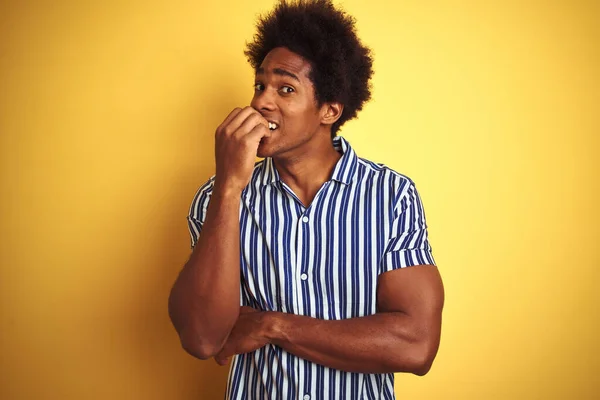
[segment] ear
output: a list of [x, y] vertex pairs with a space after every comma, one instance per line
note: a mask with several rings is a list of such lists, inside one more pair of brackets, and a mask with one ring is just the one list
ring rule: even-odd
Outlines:
[[341, 116], [344, 108], [343, 104], [336, 102], [331, 103], [323, 103], [321, 111], [322, 112], [321, 123], [325, 125], [333, 125]]

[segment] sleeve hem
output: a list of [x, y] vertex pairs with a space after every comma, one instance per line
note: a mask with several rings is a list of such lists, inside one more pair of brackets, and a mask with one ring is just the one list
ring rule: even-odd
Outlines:
[[384, 257], [381, 263], [380, 270], [380, 274], [386, 272], [402, 268], [419, 265], [436, 265], [434, 258], [431, 251], [426, 249], [412, 249], [408, 250], [402, 250], [389, 252]]

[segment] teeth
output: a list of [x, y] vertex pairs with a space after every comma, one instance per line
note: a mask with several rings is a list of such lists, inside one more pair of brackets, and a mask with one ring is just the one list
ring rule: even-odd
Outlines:
[[277, 125], [275, 123], [269, 122], [269, 129], [272, 130], [276, 129], [277, 127]]

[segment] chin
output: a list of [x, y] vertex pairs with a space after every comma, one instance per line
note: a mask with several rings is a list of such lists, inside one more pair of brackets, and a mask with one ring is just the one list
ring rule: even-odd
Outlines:
[[259, 146], [257, 153], [257, 157], [262, 158], [272, 157], [273, 153], [274, 152], [269, 151], [269, 149], [262, 146]]
[[261, 143], [258, 147], [257, 152], [257, 157], [264, 158], [269, 157], [273, 157], [271, 156], [275, 155], [276, 151], [275, 147], [270, 144], [262, 142]]

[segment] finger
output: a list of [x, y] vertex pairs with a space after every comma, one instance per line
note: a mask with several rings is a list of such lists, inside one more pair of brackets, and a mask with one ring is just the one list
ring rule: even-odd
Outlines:
[[257, 112], [248, 116], [242, 124], [236, 131], [234, 135], [238, 138], [242, 137], [246, 135], [253, 130], [256, 126], [261, 125], [265, 127], [268, 131], [268, 121], [260, 114]]
[[228, 125], [242, 110], [242, 108], [237, 107], [232, 110], [222, 123], [218, 126], [217, 131], [218, 132]]
[[268, 128], [261, 124], [259, 124], [254, 127], [246, 136], [247, 140], [248, 140], [255, 143], [261, 142], [259, 141], [264, 137], [269, 137], [271, 136], [271, 132]]
[[220, 353], [214, 356], [214, 360], [220, 365], [224, 365], [228, 360], [230, 357], [230, 355], [227, 355], [222, 352], [220, 352]]
[[262, 117], [254, 108], [250, 107], [246, 107], [240, 111], [224, 128], [224, 132], [230, 135], [237, 131], [240, 127], [246, 120], [250, 116], [256, 114]]
[[227, 357], [219, 357], [217, 356], [213, 358], [218, 365], [222, 366], [226, 365], [229, 361], [229, 358]]
[[220, 359], [219, 364], [219, 365], [224, 366], [228, 364], [229, 362], [229, 358], [222, 358], [224, 359]]

